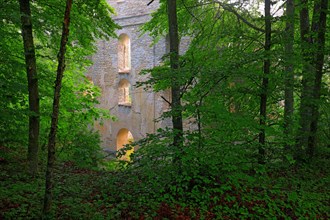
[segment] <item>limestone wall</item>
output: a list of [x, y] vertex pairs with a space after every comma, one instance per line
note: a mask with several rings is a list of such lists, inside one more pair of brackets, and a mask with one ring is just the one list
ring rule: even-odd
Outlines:
[[[147, 7], [148, 0], [108, 0], [109, 4], [118, 11], [114, 19], [122, 26], [122, 29], [118, 30], [116, 35], [126, 34], [130, 40], [131, 69], [123, 74], [118, 71], [118, 39], [111, 39], [108, 41], [99, 41], [97, 44], [98, 52], [92, 57], [93, 65], [88, 72], [88, 76], [92, 78], [93, 82], [102, 89], [102, 95], [100, 99], [100, 108], [109, 109], [111, 114], [117, 117], [117, 121], [107, 121], [102, 125], [96, 125], [96, 128], [100, 131], [102, 139], [102, 145], [104, 149], [117, 150], [117, 135], [119, 131], [124, 128], [131, 132], [135, 140], [145, 137], [146, 133], [154, 133], [161, 125], [161, 123], [157, 123], [153, 120], [160, 116], [164, 108], [169, 107], [162, 100], [159, 95], [151, 92], [147, 92], [140, 88], [135, 87], [136, 82], [145, 80], [146, 76], [138, 75], [142, 69], [151, 68], [159, 63], [162, 56], [165, 52], [165, 40], [161, 40], [157, 45], [151, 46], [153, 40], [147, 35], [140, 36], [139, 27], [150, 19], [150, 13], [158, 7], [157, 1]], [[119, 85], [122, 78], [127, 80], [131, 83], [130, 94], [131, 104], [127, 105], [119, 105]]]
[[[139, 28], [151, 18], [151, 13], [158, 8], [159, 4], [156, 0], [149, 6], [146, 5], [152, 0], [108, 0], [108, 3], [115, 9], [117, 13], [114, 19], [123, 28], [117, 31], [118, 39], [111, 39], [108, 41], [99, 41], [97, 44], [98, 52], [92, 57], [93, 65], [87, 74], [102, 90], [102, 94], [99, 107], [110, 110], [109, 113], [117, 117], [116, 121], [107, 121], [102, 125], [96, 124], [95, 126], [100, 132], [102, 140], [102, 147], [106, 150], [114, 151], [119, 149], [118, 143], [124, 143], [123, 136], [127, 137], [132, 135], [134, 140], [138, 140], [146, 136], [147, 133], [154, 133], [159, 127], [171, 127], [171, 119], [155, 122], [161, 115], [165, 111], [169, 110], [169, 105], [161, 97], [161, 95], [170, 101], [170, 92], [166, 91], [161, 94], [156, 94], [152, 92], [148, 92], [134, 86], [139, 81], [144, 81], [149, 76], [140, 76], [141, 70], [151, 68], [159, 64], [163, 55], [168, 52], [169, 45], [165, 38], [160, 40], [156, 45], [152, 45], [152, 38], [147, 35], [140, 36]], [[180, 53], [183, 53], [188, 46], [189, 42], [188, 37], [181, 40]], [[127, 51], [130, 50], [130, 62], [123, 62], [125, 56], [121, 56], [121, 51]], [[130, 97], [126, 99], [122, 97], [123, 92], [130, 91]], [[126, 71], [126, 67], [122, 67], [123, 63], [130, 63], [130, 69]], [[127, 80], [131, 85], [130, 89], [120, 87], [127, 84]], [[130, 46], [125, 46], [123, 42], [127, 42], [127, 35], [130, 42]], [[122, 131], [128, 131], [132, 134], [127, 134]], [[187, 122], [184, 127], [189, 128]]]

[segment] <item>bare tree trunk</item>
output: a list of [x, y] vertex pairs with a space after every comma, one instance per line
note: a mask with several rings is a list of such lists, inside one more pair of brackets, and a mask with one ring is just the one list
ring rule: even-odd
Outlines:
[[317, 49], [316, 54], [314, 59], [315, 75], [315, 79], [313, 91], [314, 97], [312, 111], [311, 123], [310, 128], [310, 135], [308, 138], [308, 144], [307, 153], [310, 158], [314, 156], [316, 145], [316, 134], [318, 125], [319, 113], [319, 106], [321, 87], [323, 72], [325, 47], [326, 19], [328, 11], [328, 0], [319, 0], [315, 3], [314, 8], [313, 16], [313, 20], [312, 29], [313, 33], [317, 33], [317, 40], [314, 42], [317, 43]]
[[48, 144], [48, 158], [46, 176], [45, 192], [44, 199], [44, 203], [42, 217], [46, 218], [49, 213], [51, 209], [52, 201], [53, 177], [54, 173], [55, 154], [55, 150], [56, 136], [58, 121], [59, 110], [60, 92], [62, 84], [62, 80], [65, 67], [65, 61], [66, 45], [68, 41], [69, 32], [70, 16], [71, 9], [72, 5], [72, 0], [67, 0], [66, 7], [63, 24], [62, 35], [59, 54], [58, 55], [58, 61], [57, 76], [55, 84], [54, 98], [53, 103], [53, 110], [49, 137]]
[[[172, 102], [171, 106], [173, 115], [172, 116], [173, 129], [175, 133], [174, 137], [173, 146], [180, 148], [182, 147], [183, 138], [182, 140], [183, 134], [182, 111], [181, 101], [180, 82], [178, 82], [179, 78], [173, 77], [171, 88]], [[173, 72], [177, 71], [179, 68], [179, 43], [178, 30], [177, 15], [177, 11], [176, 0], [167, 0], [168, 14], [169, 31], [170, 47], [170, 62], [171, 68]]]
[[286, 138], [286, 142], [285, 146], [287, 151], [292, 151], [291, 140], [293, 136], [293, 123], [294, 101], [294, 94], [293, 96], [294, 88], [294, 51], [293, 47], [294, 43], [294, 22], [295, 24], [294, 15], [295, 10], [294, 5], [294, 0], [287, 0], [286, 5], [286, 26], [284, 35], [285, 45], [285, 75], [284, 79], [285, 89], [285, 95], [284, 118], [284, 135]]
[[265, 163], [265, 136], [266, 116], [267, 112], [266, 109], [267, 105], [268, 87], [268, 76], [270, 73], [270, 57], [269, 59], [271, 48], [271, 23], [270, 4], [270, 0], [265, 0], [265, 45], [264, 45], [266, 57], [264, 61], [263, 71], [264, 75], [262, 79], [262, 82], [260, 98], [260, 120], [259, 125], [260, 123], [259, 144], [259, 155], [258, 162], [261, 164]]
[[29, 101], [29, 111], [30, 109], [29, 118], [29, 129], [28, 150], [28, 154], [27, 158], [29, 163], [29, 172], [33, 177], [36, 175], [38, 168], [38, 160], [39, 138], [40, 117], [39, 114], [39, 101], [38, 80], [36, 62], [34, 42], [33, 39], [31, 13], [29, 0], [20, 0], [19, 3], [20, 7], [22, 35], [23, 39], [25, 58], [26, 67], [28, 83]]

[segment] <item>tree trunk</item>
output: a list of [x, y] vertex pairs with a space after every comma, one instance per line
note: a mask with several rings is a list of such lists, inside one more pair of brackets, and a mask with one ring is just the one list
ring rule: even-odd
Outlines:
[[[179, 148], [179, 151], [182, 146], [183, 138], [182, 140], [183, 134], [182, 111], [181, 101], [180, 82], [178, 82], [179, 78], [173, 77], [171, 88], [172, 101], [171, 105], [172, 109], [172, 121], [173, 125], [174, 137], [173, 145]], [[179, 43], [178, 30], [177, 15], [177, 11], [176, 0], [167, 0], [168, 14], [169, 33], [170, 45], [170, 63], [172, 71], [175, 72], [179, 69]]]
[[313, 91], [314, 97], [312, 111], [312, 115], [311, 119], [312, 119], [310, 127], [310, 135], [308, 141], [307, 155], [311, 158], [314, 156], [316, 145], [316, 134], [318, 125], [319, 113], [319, 105], [321, 93], [321, 86], [323, 73], [325, 46], [326, 21], [328, 10], [328, 0], [319, 0], [315, 3], [313, 15], [315, 17], [314, 21], [318, 23], [312, 25], [312, 29], [313, 33], [317, 33], [317, 40], [314, 42], [317, 43], [317, 49], [316, 54], [314, 59], [315, 75], [315, 79]]
[[58, 62], [57, 75], [55, 83], [55, 87], [53, 105], [53, 110], [49, 137], [48, 144], [48, 158], [46, 176], [45, 192], [44, 199], [44, 203], [42, 217], [46, 218], [50, 211], [52, 203], [52, 194], [54, 169], [55, 157], [55, 150], [56, 136], [58, 121], [59, 109], [60, 93], [62, 82], [63, 75], [65, 68], [65, 59], [66, 45], [68, 41], [69, 32], [70, 16], [71, 9], [72, 5], [72, 0], [67, 0], [66, 7], [63, 24], [62, 35], [59, 54], [58, 55]]
[[310, 125], [311, 121], [313, 96], [312, 92], [314, 81], [314, 69], [312, 66], [313, 51], [311, 51], [312, 39], [310, 35], [309, 13], [308, 4], [308, 0], [300, 0], [300, 29], [301, 47], [303, 60], [302, 79], [302, 89], [300, 101], [299, 115], [300, 113], [299, 128], [297, 138], [295, 153], [295, 159], [299, 161], [303, 160], [304, 156], [304, 151], [307, 147], [308, 140], [310, 129]]
[[264, 44], [266, 58], [264, 60], [263, 73], [264, 75], [262, 79], [261, 93], [260, 96], [260, 120], [259, 125], [260, 123], [259, 144], [259, 155], [258, 162], [261, 164], [265, 163], [265, 137], [266, 115], [267, 100], [268, 92], [268, 76], [270, 73], [270, 60], [269, 55], [270, 57], [271, 41], [271, 23], [270, 4], [270, 0], [265, 0], [265, 46]]
[[318, 114], [319, 108], [320, 94], [323, 71], [325, 42], [326, 20], [328, 4], [328, 0], [316, 0], [314, 3], [312, 26], [310, 31], [309, 19], [308, 0], [301, 0], [300, 21], [302, 52], [304, 63], [303, 62], [302, 85], [302, 89], [300, 111], [300, 126], [297, 137], [296, 150], [296, 159], [300, 160], [304, 160], [307, 156], [311, 158], [314, 154], [316, 142], [316, 136], [319, 113]]
[[36, 175], [38, 168], [38, 160], [39, 138], [40, 117], [39, 114], [39, 101], [38, 80], [36, 64], [35, 50], [33, 38], [32, 27], [30, 4], [30, 0], [20, 0], [19, 3], [20, 7], [21, 21], [21, 25], [24, 48], [26, 68], [27, 74], [28, 83], [29, 105], [29, 129], [28, 150], [28, 154], [27, 158], [29, 163], [29, 172], [33, 177]]
[[295, 10], [294, 5], [294, 0], [287, 0], [286, 5], [286, 26], [284, 35], [285, 53], [285, 76], [284, 78], [285, 92], [284, 121], [284, 135], [286, 139], [285, 142], [286, 142], [285, 146], [286, 150], [290, 152], [292, 151], [291, 140], [293, 136], [293, 123], [294, 101], [294, 94], [293, 96], [294, 88], [294, 64], [293, 66], [294, 60], [294, 51], [293, 47], [294, 43], [294, 22], [295, 24], [294, 13]]

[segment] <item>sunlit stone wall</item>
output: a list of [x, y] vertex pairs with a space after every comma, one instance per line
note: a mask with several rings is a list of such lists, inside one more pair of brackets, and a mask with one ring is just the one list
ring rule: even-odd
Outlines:
[[[126, 36], [121, 39], [111, 39], [108, 41], [99, 41], [97, 44], [98, 52], [92, 57], [93, 65], [89, 70], [88, 75], [94, 83], [102, 89], [102, 94], [99, 107], [109, 110], [112, 115], [116, 116], [117, 120], [113, 121], [109, 120], [104, 122], [103, 125], [98, 124], [94, 126], [100, 131], [102, 141], [102, 145], [104, 149], [115, 151], [120, 147], [117, 143], [124, 143], [124, 141], [119, 141], [119, 131], [123, 129], [130, 131], [135, 141], [146, 136], [146, 134], [155, 132], [159, 128], [165, 124], [153, 120], [159, 117], [164, 109], [168, 109], [168, 104], [161, 99], [159, 94], [145, 91], [141, 88], [135, 88], [136, 82], [145, 80], [146, 76], [139, 75], [142, 69], [147, 69], [159, 64], [163, 55], [166, 51], [166, 43], [164, 39], [152, 46], [152, 38], [147, 35], [140, 36], [139, 27], [150, 19], [150, 13], [157, 9], [158, 5], [158, 1], [156, 1], [149, 6], [146, 6], [151, 0], [108, 0], [108, 2], [116, 11], [117, 15], [113, 18], [123, 28], [117, 31], [118, 36]], [[121, 56], [121, 51], [126, 51], [131, 56], [128, 61], [124, 60], [126, 55]], [[129, 41], [129, 46], [125, 44]], [[129, 62], [129, 65], [123, 64]]]

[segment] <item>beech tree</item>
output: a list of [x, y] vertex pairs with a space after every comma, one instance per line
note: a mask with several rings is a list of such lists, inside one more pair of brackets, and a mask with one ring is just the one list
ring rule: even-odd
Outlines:
[[284, 108], [284, 135], [286, 139], [285, 147], [292, 153], [292, 143], [290, 143], [293, 136], [293, 127], [294, 120], [293, 122], [294, 110], [294, 64], [295, 58], [293, 44], [294, 46], [295, 17], [295, 8], [293, 0], [286, 0], [286, 10], [285, 14], [286, 16], [284, 37], [285, 51], [285, 64], [284, 83], [285, 87], [284, 96], [285, 103]]
[[174, 136], [173, 145], [178, 148], [182, 148], [183, 134], [182, 114], [181, 97], [181, 93], [179, 77], [176, 77], [176, 74], [178, 74], [179, 68], [179, 42], [177, 14], [177, 7], [176, 0], [167, 0], [168, 16], [168, 20], [170, 48], [170, 63], [171, 69], [173, 73], [173, 80], [171, 86], [171, 95], [172, 99], [171, 103], [172, 115], [172, 120]]
[[306, 156], [312, 158], [315, 150], [316, 142], [315, 135], [316, 135], [318, 119], [318, 109], [320, 98], [321, 84], [323, 72], [325, 49], [325, 42], [326, 24], [328, 9], [328, 0], [315, 0], [314, 4], [312, 20], [310, 20], [310, 11], [309, 2], [306, 0], [300, 0], [301, 5], [299, 13], [300, 17], [300, 27], [301, 49], [301, 53], [303, 58], [302, 81], [301, 80], [302, 88], [299, 113], [300, 119], [296, 146], [295, 157], [299, 160], [306, 160]]
[[27, 156], [29, 164], [29, 171], [32, 176], [35, 176], [38, 168], [38, 160], [39, 138], [40, 119], [39, 110], [39, 97], [38, 80], [36, 59], [34, 42], [33, 37], [33, 30], [30, 5], [30, 0], [21, 0], [19, 1], [21, 17], [22, 33], [24, 48], [25, 58], [27, 77], [28, 86], [29, 108], [30, 112], [29, 115], [28, 156]]
[[53, 104], [53, 108], [51, 124], [48, 143], [48, 155], [46, 176], [45, 193], [44, 200], [43, 213], [43, 217], [46, 217], [49, 213], [51, 208], [52, 200], [52, 194], [54, 177], [54, 172], [55, 154], [56, 150], [55, 146], [56, 142], [56, 137], [58, 122], [59, 113], [60, 95], [62, 84], [62, 80], [65, 68], [65, 60], [66, 46], [68, 42], [69, 34], [70, 16], [72, 4], [72, 0], [66, 0], [66, 7], [64, 15], [62, 34], [59, 52], [58, 59], [57, 78], [56, 76]]
[[271, 7], [271, 3], [270, 0], [265, 0], [265, 6], [264, 10], [265, 14], [265, 41], [264, 46], [265, 54], [265, 58], [263, 66], [263, 74], [261, 87], [260, 100], [260, 122], [259, 144], [260, 144], [259, 149], [259, 163], [265, 163], [265, 158], [264, 160], [265, 152], [265, 147], [266, 135], [265, 130], [267, 115], [267, 102], [269, 78], [271, 62], [270, 60], [271, 46], [271, 16], [272, 18], [270, 11]]
[[322, 83], [322, 78], [325, 71], [324, 67], [325, 51], [325, 38], [327, 27], [327, 17], [329, 13], [329, 0], [323, 0], [321, 1], [316, 1], [314, 8], [314, 15], [316, 21], [314, 23], [314, 32], [318, 33], [315, 41], [317, 44], [314, 59], [315, 73], [315, 77], [313, 89], [313, 97], [314, 101], [312, 109], [312, 117], [310, 130], [310, 134], [308, 138], [308, 153], [309, 157], [313, 157], [315, 152], [316, 144], [317, 146], [316, 136], [318, 128], [319, 114], [319, 109], [321, 93]]

